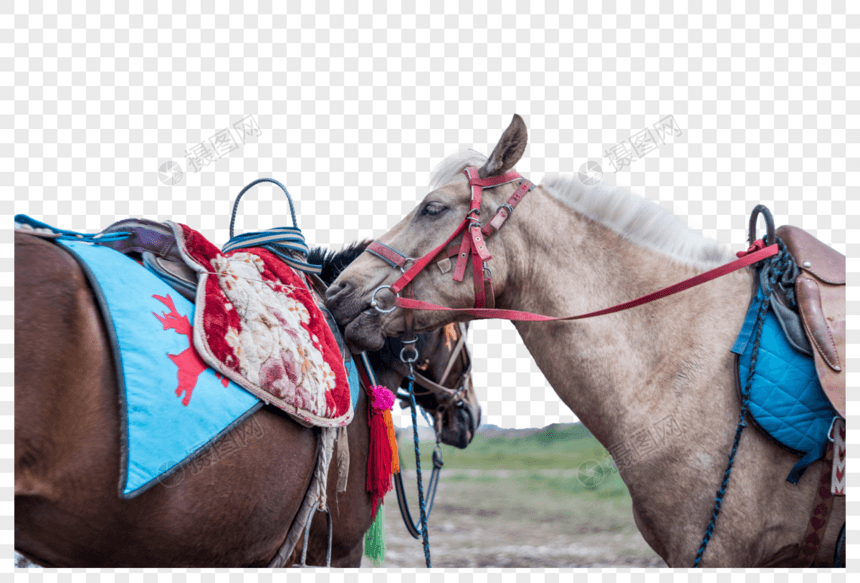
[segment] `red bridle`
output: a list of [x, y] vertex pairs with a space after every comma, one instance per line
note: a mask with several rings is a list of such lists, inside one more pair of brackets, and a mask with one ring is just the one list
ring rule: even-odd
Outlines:
[[[762, 240], [755, 241], [746, 252], [737, 252], [739, 259], [665, 288], [618, 305], [585, 314], [562, 317], [553, 317], [513, 310], [486, 308], [488, 301], [494, 304], [491, 272], [485, 263], [492, 258], [486, 246], [486, 238], [502, 227], [516, 205], [535, 186], [516, 172], [510, 172], [503, 175], [484, 179], [479, 178], [477, 168], [471, 167], [465, 169], [472, 192], [471, 207], [463, 221], [445, 242], [418, 260], [409, 258], [397, 251], [378, 242], [374, 242], [367, 247], [368, 251], [401, 270], [404, 274], [391, 285], [378, 286], [371, 295], [371, 307], [382, 313], [388, 313], [399, 307], [406, 310], [447, 311], [466, 314], [481, 318], [498, 318], [516, 321], [559, 321], [583, 319], [626, 310], [686, 290], [777, 254], [779, 250], [776, 243], [766, 246]], [[476, 299], [474, 308], [450, 308], [409, 298], [400, 297], [400, 293], [414, 278], [447, 249], [446, 258], [458, 255], [453, 278], [457, 282], [463, 279], [469, 255], [472, 255], [473, 275]], [[492, 220], [482, 227], [480, 221], [480, 208], [483, 190], [518, 180], [522, 180], [519, 187], [506, 203], [498, 208]], [[383, 289], [388, 289], [397, 296], [391, 309], [382, 309], [375, 297]], [[459, 246], [448, 247], [459, 234], [464, 234]], [[412, 265], [408, 270], [404, 267], [411, 261]]]
[[[535, 185], [516, 172], [511, 172], [498, 176], [483, 179], [479, 177], [477, 168], [469, 167], [464, 170], [469, 182], [472, 194], [470, 209], [461, 223], [445, 242], [417, 261], [375, 240], [367, 247], [367, 251], [384, 260], [394, 267], [400, 268], [403, 273], [393, 284], [379, 287], [373, 292], [371, 305], [379, 311], [386, 313], [392, 311], [398, 304], [387, 310], [381, 309], [376, 299], [377, 292], [387, 288], [400, 300], [399, 293], [428, 265], [447, 249], [444, 259], [457, 256], [453, 279], [458, 282], [464, 279], [469, 256], [471, 255], [476, 309], [484, 309], [488, 303], [495, 304], [492, 283], [492, 273], [486, 263], [492, 259], [486, 245], [486, 238], [501, 228], [519, 202]], [[480, 211], [483, 190], [516, 181], [521, 180], [520, 185], [506, 203], [500, 206], [491, 220], [482, 226], [480, 220]], [[459, 245], [449, 246], [460, 234], [464, 235]], [[406, 264], [411, 261], [412, 265], [407, 271]]]

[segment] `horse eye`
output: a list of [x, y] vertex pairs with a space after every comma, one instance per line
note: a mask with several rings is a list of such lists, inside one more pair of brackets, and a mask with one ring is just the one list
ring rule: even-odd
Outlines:
[[448, 208], [440, 203], [430, 203], [423, 208], [421, 215], [434, 216], [439, 215]]

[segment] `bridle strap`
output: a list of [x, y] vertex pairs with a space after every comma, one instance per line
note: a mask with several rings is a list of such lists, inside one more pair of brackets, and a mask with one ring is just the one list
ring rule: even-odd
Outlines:
[[[390, 287], [390, 291], [396, 295], [406, 287], [424, 268], [435, 260], [459, 235], [464, 234], [457, 255], [457, 261], [453, 276], [456, 281], [463, 281], [468, 259], [472, 255], [473, 275], [477, 308], [483, 308], [494, 301], [491, 272], [485, 268], [485, 262], [492, 258], [487, 248], [479, 217], [483, 189], [502, 185], [518, 180], [523, 180], [523, 184], [528, 183], [528, 187], [521, 186], [506, 204], [512, 209], [534, 185], [524, 180], [520, 174], [514, 171], [499, 176], [480, 178], [477, 168], [469, 167], [463, 171], [467, 176], [472, 193], [470, 210], [459, 226], [442, 244], [414, 262]], [[368, 246], [367, 250], [388, 263], [403, 270], [410, 258], [377, 241]], [[493, 220], [499, 217], [499, 211], [506, 216], [498, 221], [499, 227], [510, 214], [502, 205]], [[454, 255], [450, 252], [447, 257]]]
[[506, 184], [522, 178], [522, 177], [517, 171], [511, 171], [501, 175], [484, 178], [480, 178], [478, 169], [474, 167], [467, 167], [464, 171], [470, 179], [470, 185], [476, 185], [482, 188], [490, 188]]
[[[433, 393], [437, 393], [447, 397], [452, 398], [460, 392], [459, 388], [457, 389], [451, 389], [433, 381], [419, 372], [413, 371], [413, 378], [415, 383]], [[408, 376], [408, 367], [396, 361], [389, 364], [393, 369], [401, 374]], [[471, 364], [461, 373], [460, 381], [471, 372]], [[427, 393], [419, 393], [415, 392], [416, 396]], [[402, 394], [398, 393], [395, 395], [402, 398]]]
[[[401, 359], [404, 364], [408, 364], [411, 371], [413, 363], [418, 361], [417, 336], [415, 333], [415, 312], [412, 310], [406, 310], [404, 314], [404, 332], [402, 340], [405, 346], [401, 353]], [[413, 354], [411, 360], [404, 360], [406, 348], [410, 347]], [[413, 288], [410, 282], [407, 286], [406, 291], [411, 292]], [[413, 294], [409, 293], [410, 297]]]
[[464, 220], [446, 241], [423, 257], [415, 261], [413, 265], [399, 278], [391, 285], [390, 289], [392, 293], [397, 294], [409, 283], [429, 264], [435, 259], [437, 255], [441, 252], [459, 235], [464, 231], [468, 222]]
[[491, 236], [494, 232], [499, 230], [512, 213], [514, 209], [517, 205], [528, 192], [533, 189], [535, 185], [529, 181], [524, 179], [519, 187], [506, 203], [498, 208], [496, 213], [491, 221], [484, 225], [481, 232], [487, 237]]
[[[462, 350], [465, 348], [466, 335], [464, 328], [464, 324], [459, 323], [458, 328], [460, 336], [454, 348], [451, 353], [449, 360], [443, 373], [438, 384], [443, 385], [451, 371]], [[471, 369], [471, 362], [468, 362], [468, 368]]]
[[[471, 372], [472, 364], [468, 353], [465, 349], [466, 336], [463, 324], [458, 324], [460, 336], [451, 352], [443, 374], [438, 382], [433, 381], [418, 371], [413, 369], [411, 373], [416, 384], [426, 389], [432, 393], [437, 393], [449, 399], [453, 398], [461, 393], [466, 378]], [[457, 389], [443, 386], [456, 363], [461, 360], [463, 361], [463, 366], [456, 384]], [[394, 360], [389, 364], [394, 370], [406, 376], [411, 374], [407, 364]], [[394, 394], [401, 399], [409, 398], [398, 391]]]
[[409, 258], [395, 250], [377, 241], [374, 241], [364, 250], [383, 260], [393, 267], [403, 269], [404, 266], [409, 259]]
[[480, 216], [483, 188], [487, 186], [496, 186], [487, 182], [495, 178], [499, 179], [497, 184], [504, 184], [511, 173], [498, 177], [493, 177], [489, 179], [481, 179], [476, 167], [469, 167], [464, 171], [468, 179], [472, 193], [470, 209], [465, 218], [468, 236], [464, 235], [461, 244], [454, 275], [454, 280], [461, 282], [465, 274], [466, 264], [470, 254], [472, 258], [474, 291], [475, 295], [475, 307], [480, 309], [486, 307], [487, 285], [485, 275], [484, 266], [492, 257], [487, 248], [481, 228]]

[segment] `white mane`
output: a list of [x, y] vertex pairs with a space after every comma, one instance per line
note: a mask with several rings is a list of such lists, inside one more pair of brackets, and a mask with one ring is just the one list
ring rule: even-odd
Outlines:
[[725, 263], [731, 256], [726, 248], [714, 240], [705, 238], [699, 233], [690, 229], [682, 220], [662, 207], [635, 194], [628, 189], [599, 183], [592, 186], [585, 185], [574, 176], [548, 175], [542, 184], [546, 192], [567, 206], [614, 231], [632, 242], [668, 255], [682, 262], [702, 267]]
[[[699, 233], [690, 229], [681, 219], [658, 205], [639, 196], [625, 188], [607, 185], [603, 183], [591, 186], [585, 185], [574, 176], [547, 175], [541, 185], [547, 193], [575, 211], [603, 225], [634, 243], [668, 255], [684, 263], [702, 267], [709, 267], [724, 263], [731, 258], [729, 251], [716, 241], [704, 237]], [[485, 156], [473, 150], [465, 150], [444, 159], [431, 174], [431, 187], [436, 188], [452, 182], [468, 166], [481, 167], [486, 160]]]

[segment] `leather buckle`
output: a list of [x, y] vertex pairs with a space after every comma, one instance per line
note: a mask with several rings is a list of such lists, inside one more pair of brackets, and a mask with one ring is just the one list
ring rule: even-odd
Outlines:
[[497, 208], [496, 213], [497, 215], [501, 209], [506, 208], [508, 209], [508, 218], [511, 216], [514, 210], [513, 206], [508, 203], [504, 203]]

